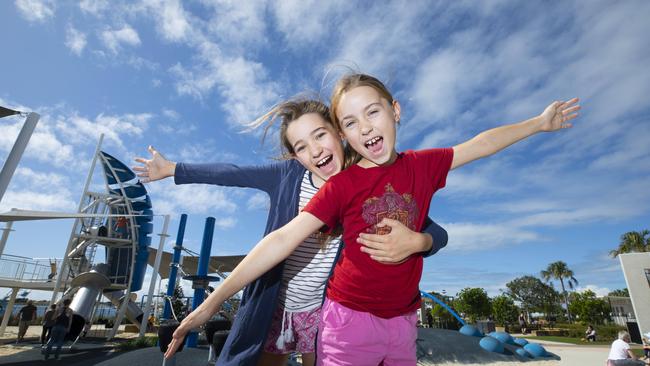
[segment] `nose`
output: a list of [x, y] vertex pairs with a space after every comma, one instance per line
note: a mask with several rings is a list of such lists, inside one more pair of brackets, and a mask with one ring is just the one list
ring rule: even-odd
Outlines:
[[360, 131], [362, 134], [363, 135], [368, 135], [371, 131], [372, 133], [373, 128], [371, 123], [365, 119], [361, 119], [359, 122], [360, 126]]
[[321, 155], [322, 151], [322, 147], [320, 145], [316, 144], [310, 144], [309, 147], [309, 149], [311, 156], [315, 158]]

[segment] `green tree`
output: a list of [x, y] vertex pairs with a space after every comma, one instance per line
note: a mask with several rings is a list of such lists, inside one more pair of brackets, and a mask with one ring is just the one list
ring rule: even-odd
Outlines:
[[564, 301], [567, 308], [567, 314], [569, 322], [573, 321], [572, 320], [569, 305], [568, 295], [565, 286], [565, 278], [569, 288], [572, 289], [578, 284], [578, 282], [574, 275], [573, 271], [569, 268], [565, 262], [561, 261], [557, 261], [549, 264], [546, 270], [541, 271], [541, 275], [543, 279], [547, 282], [551, 280], [559, 280], [561, 284], [562, 289], [562, 293], [564, 297]]
[[646, 230], [643, 230], [639, 232], [635, 231], [628, 232], [622, 235], [620, 241], [618, 248], [614, 250], [610, 251], [610, 256], [614, 258], [621, 254], [639, 252], [650, 252], [650, 231]]
[[597, 298], [595, 293], [590, 290], [584, 290], [586, 291], [573, 293], [571, 295], [572, 300], [570, 306], [572, 312], [579, 318], [581, 323], [586, 324], [603, 324], [605, 320], [610, 320], [610, 313], [611, 309], [606, 300]]
[[[438, 322], [438, 326], [444, 329], [459, 329], [461, 324], [458, 321], [451, 313], [442, 306], [434, 302], [431, 311], [431, 313]], [[429, 293], [434, 296], [440, 300], [455, 311], [452, 301], [447, 297], [441, 294], [434, 292]]]
[[492, 299], [492, 313], [494, 317], [495, 322], [500, 326], [504, 326], [509, 323], [515, 323], [518, 317], [519, 311], [518, 307], [514, 303], [514, 302], [509, 296], [505, 295], [499, 295]]
[[627, 288], [622, 288], [624, 289], [617, 289], [608, 293], [608, 296], [627, 297], [630, 297], [629, 292]]
[[481, 317], [490, 315], [491, 311], [491, 307], [490, 300], [485, 290], [481, 288], [466, 288], [461, 290], [454, 302], [455, 306], [457, 310], [466, 314], [469, 318], [471, 323], [475, 323], [478, 318]]
[[525, 312], [538, 311], [546, 312], [559, 296], [553, 287], [544, 283], [538, 278], [531, 276], [523, 276], [513, 280], [506, 284], [507, 289], [506, 294], [516, 301], [518, 301]]
[[[174, 293], [171, 299], [167, 299], [164, 301], [171, 301], [172, 307], [172, 314], [170, 314], [172, 318], [175, 316], [179, 318], [181, 317], [183, 308], [185, 304], [183, 300], [184, 298], [184, 293], [182, 287], [179, 285], [174, 288]], [[166, 292], [161, 292], [160, 295], [166, 298]]]

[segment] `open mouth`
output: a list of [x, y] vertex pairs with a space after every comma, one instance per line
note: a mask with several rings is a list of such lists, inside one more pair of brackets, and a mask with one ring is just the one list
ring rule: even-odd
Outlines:
[[380, 136], [376, 136], [365, 142], [364, 145], [367, 149], [374, 153], [381, 151], [381, 150], [383, 146], [383, 138]]
[[317, 162], [316, 165], [319, 169], [321, 169], [325, 167], [333, 161], [333, 156], [331, 155], [329, 155], [325, 157]]

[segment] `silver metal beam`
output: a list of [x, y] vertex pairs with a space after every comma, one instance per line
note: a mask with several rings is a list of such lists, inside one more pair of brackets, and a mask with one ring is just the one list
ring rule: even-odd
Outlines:
[[167, 237], [170, 237], [167, 233], [168, 226], [170, 218], [170, 215], [164, 215], [164, 222], [162, 231], [160, 235], [160, 240], [159, 245], [154, 264], [152, 271], [151, 279], [146, 304], [144, 308], [144, 312], [140, 329], [139, 338], [144, 337], [146, 330], [148, 322], [148, 318], [151, 310], [152, 299], [156, 283], [156, 279], [158, 276], [159, 269], [163, 251], [165, 242]]
[[10, 152], [0, 173], [0, 203], [3, 197], [27, 145], [40, 117], [38, 113], [33, 112], [29, 113], [23, 126]]

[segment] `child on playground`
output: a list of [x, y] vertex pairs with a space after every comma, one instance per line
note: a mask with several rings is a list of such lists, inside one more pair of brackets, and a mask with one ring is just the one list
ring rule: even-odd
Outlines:
[[480, 158], [491, 155], [522, 139], [542, 131], [553, 131], [570, 127], [569, 121], [577, 116], [577, 99], [552, 103], [538, 116], [522, 122], [489, 130], [453, 148], [410, 151], [398, 154], [395, 149], [396, 125], [400, 119], [400, 106], [380, 81], [368, 75], [354, 74], [342, 78], [335, 87], [331, 101], [331, 119], [350, 147], [361, 156], [357, 163], [328, 180], [299, 215], [286, 225], [266, 236], [204, 303], [179, 326], [166, 353], [166, 358], [171, 356], [190, 329], [206, 321], [228, 297], [240, 290], [244, 285], [289, 255], [301, 241], [318, 229], [332, 230], [342, 225], [345, 245], [328, 285], [325, 301], [322, 307], [317, 346], [317, 363], [325, 365], [389, 365], [416, 364], [416, 312], [420, 299], [418, 285], [422, 270], [422, 257], [413, 255], [395, 266], [378, 263], [361, 254], [358, 238], [369, 234], [384, 234], [384, 229], [377, 224], [386, 217], [398, 220], [408, 227], [417, 230], [423, 224], [433, 193], [445, 185], [448, 171]]
[[[144, 183], [173, 176], [177, 184], [204, 183], [255, 188], [268, 192], [271, 204], [266, 233], [281, 227], [296, 215], [327, 180], [344, 168], [344, 152], [340, 137], [330, 120], [329, 108], [317, 99], [295, 98], [279, 104], [255, 122], [254, 127], [267, 123], [267, 129], [279, 119], [281, 146], [287, 159], [279, 163], [260, 166], [244, 167], [221, 163], [205, 164], [173, 163], [150, 146], [151, 159], [135, 159], [144, 165], [135, 168]], [[304, 240], [286, 260], [259, 278], [246, 289], [231, 331], [218, 361], [218, 365], [241, 364], [285, 365], [290, 352], [301, 352], [303, 365], [313, 365], [315, 357], [315, 341], [325, 286], [339, 249], [340, 238], [332, 238], [322, 250], [320, 236], [313, 235]], [[414, 253], [422, 252], [429, 256], [446, 244], [446, 232], [432, 221], [427, 227], [426, 234], [413, 232], [398, 222], [387, 219], [385, 223], [391, 230], [392, 235], [368, 238], [366, 251], [376, 260], [383, 262], [398, 262]]]

